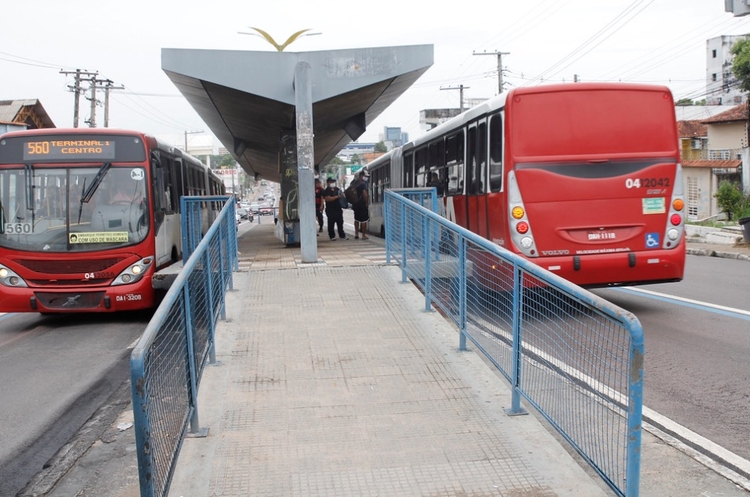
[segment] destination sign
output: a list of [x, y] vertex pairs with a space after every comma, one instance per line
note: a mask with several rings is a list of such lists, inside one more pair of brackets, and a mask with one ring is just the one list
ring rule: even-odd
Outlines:
[[63, 140], [49, 139], [51, 140], [32, 141], [26, 142], [23, 151], [23, 161], [59, 160], [68, 160], [68, 161], [80, 159], [111, 160], [115, 158], [115, 142], [108, 140], [87, 139], [71, 140]]

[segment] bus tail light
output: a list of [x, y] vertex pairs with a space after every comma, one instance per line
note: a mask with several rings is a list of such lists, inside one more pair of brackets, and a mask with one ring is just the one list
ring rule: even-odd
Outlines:
[[153, 257], [147, 257], [131, 265], [119, 274], [112, 283], [112, 286], [114, 286], [135, 283], [143, 277], [147, 270], [153, 263]]
[[508, 197], [510, 237], [513, 243], [519, 250], [524, 255], [531, 258], [539, 256], [538, 252], [536, 248], [530, 224], [520, 191], [517, 184], [514, 171], [508, 172]]
[[663, 249], [670, 249], [676, 247], [679, 243], [684, 233], [684, 224], [685, 220], [684, 211], [685, 204], [684, 195], [683, 177], [681, 164], [677, 163], [675, 171], [674, 185], [665, 228], [665, 234], [662, 246]]

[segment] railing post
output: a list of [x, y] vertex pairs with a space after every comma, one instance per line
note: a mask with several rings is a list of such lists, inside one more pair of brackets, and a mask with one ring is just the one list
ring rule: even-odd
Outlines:
[[431, 258], [431, 239], [429, 225], [430, 225], [428, 216], [424, 216], [422, 225], [423, 237], [423, 243], [424, 245], [423, 250], [425, 262], [425, 312], [431, 311], [431, 301], [432, 297], [431, 292]]
[[391, 250], [392, 236], [389, 232], [389, 224], [393, 223], [390, 217], [390, 205], [391, 201], [390, 197], [387, 193], [384, 197], [384, 228], [385, 236], [386, 258], [386, 264], [390, 266], [391, 260]]
[[190, 437], [205, 437], [208, 433], [208, 429], [201, 430], [199, 422], [197, 392], [197, 369], [195, 361], [193, 328], [192, 321], [192, 310], [190, 298], [190, 285], [186, 282], [183, 293], [185, 302], [184, 312], [185, 310], [185, 323], [186, 329], [185, 338], [187, 342], [188, 368], [190, 387], [190, 403], [192, 406], [192, 411], [190, 415]]
[[522, 271], [515, 262], [513, 265], [513, 299], [512, 322], [513, 333], [512, 346], [512, 397], [511, 408], [506, 409], [506, 413], [511, 416], [528, 414], [528, 412], [520, 406], [520, 389], [522, 354], [522, 336], [521, 332], [523, 301], [523, 292]]
[[641, 452], [642, 421], [644, 348], [643, 331], [640, 323], [631, 323], [627, 328], [630, 334], [629, 379], [629, 403], [631, 407], [628, 412], [627, 457], [625, 491], [626, 497], [638, 497], [639, 492]]
[[466, 287], [467, 283], [466, 266], [466, 245], [464, 237], [459, 233], [457, 237], [458, 249], [458, 264], [459, 270], [458, 287], [458, 297], [460, 338], [459, 349], [463, 351], [467, 350], [466, 344], [467, 324], [466, 299]]
[[[205, 281], [207, 288], [207, 297], [208, 305], [210, 305], [209, 312], [209, 344], [209, 363], [213, 365], [216, 364], [215, 347], [214, 348], [215, 338], [215, 330], [216, 326], [215, 317], [215, 311], [217, 303], [215, 299], [213, 286], [214, 274], [214, 269], [211, 263], [210, 246], [206, 253], [206, 258], [207, 262], [206, 273], [207, 277]], [[218, 275], [221, 279], [221, 238], [219, 235], [219, 258], [218, 265], [219, 273]]]
[[407, 278], [406, 269], [406, 259], [407, 255], [406, 240], [406, 232], [405, 209], [405, 204], [402, 200], [400, 203], [400, 215], [401, 252], [402, 283], [406, 283]]

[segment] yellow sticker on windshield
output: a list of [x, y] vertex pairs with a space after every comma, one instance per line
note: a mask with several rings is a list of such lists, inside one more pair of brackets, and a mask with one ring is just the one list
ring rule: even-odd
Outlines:
[[69, 236], [69, 242], [72, 244], [105, 243], [115, 243], [128, 242], [128, 232], [87, 232], [85, 233], [71, 233]]

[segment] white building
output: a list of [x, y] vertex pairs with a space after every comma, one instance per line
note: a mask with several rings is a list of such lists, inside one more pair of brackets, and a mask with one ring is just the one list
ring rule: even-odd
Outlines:
[[745, 39], [750, 35], [725, 35], [707, 40], [706, 83], [707, 105], [737, 105], [746, 101], [746, 95], [738, 87], [738, 82], [732, 71], [733, 56], [730, 51], [733, 44], [740, 40]]

